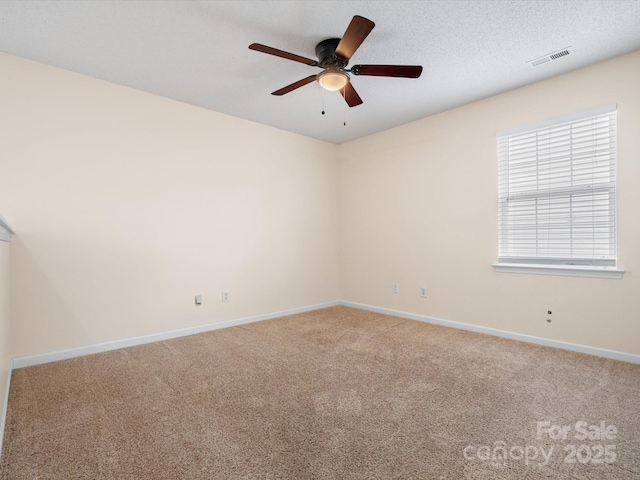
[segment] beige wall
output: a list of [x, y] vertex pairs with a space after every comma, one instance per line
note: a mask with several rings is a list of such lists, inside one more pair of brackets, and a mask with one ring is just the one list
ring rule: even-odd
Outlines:
[[[640, 354], [640, 138], [640, 97], [638, 86], [640, 75], [640, 52], [635, 53], [500, 95], [340, 146], [340, 237], [341, 299], [349, 301], [586, 345]], [[496, 132], [606, 105], [618, 104], [618, 228], [619, 266], [627, 270], [622, 280], [495, 273], [490, 264], [497, 262]], [[428, 286], [428, 299], [418, 298], [419, 285]], [[399, 284], [399, 294], [392, 294], [392, 283]], [[551, 324], [546, 323], [548, 309], [553, 311]]]
[[[13, 356], [23, 356], [333, 301], [339, 299], [337, 255], [337, 161], [336, 146], [0, 53], [0, 132], [0, 206], [17, 233], [12, 244], [12, 298]], [[231, 290], [231, 303], [221, 303], [221, 290]], [[194, 295], [203, 294], [203, 306], [194, 307]]]
[[[12, 243], [12, 356], [24, 356], [342, 299], [349, 301], [631, 353], [640, 353], [640, 281], [635, 271], [640, 267], [640, 224], [636, 219], [640, 203], [640, 135], [640, 99], [634, 82], [640, 75], [640, 52], [488, 99], [338, 147], [0, 53], [0, 131], [0, 207], [18, 233]], [[619, 104], [619, 264], [628, 271], [622, 280], [505, 274], [496, 274], [490, 266], [497, 258], [495, 132], [612, 103]], [[222, 305], [219, 292], [230, 289], [233, 301]], [[427, 300], [418, 297], [420, 284], [429, 287]], [[192, 306], [196, 293], [205, 296], [202, 307]], [[391, 294], [391, 283], [399, 283], [400, 294]], [[553, 324], [546, 323], [548, 309], [553, 310]]]

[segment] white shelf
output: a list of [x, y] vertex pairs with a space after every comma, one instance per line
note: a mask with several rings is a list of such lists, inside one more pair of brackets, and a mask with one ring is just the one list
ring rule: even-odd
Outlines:
[[11, 241], [12, 234], [14, 233], [13, 229], [9, 226], [5, 219], [0, 215], [0, 241]]

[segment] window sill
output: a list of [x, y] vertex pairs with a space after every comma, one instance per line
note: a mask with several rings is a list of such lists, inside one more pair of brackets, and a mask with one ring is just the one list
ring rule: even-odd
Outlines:
[[561, 265], [542, 265], [498, 263], [498, 264], [491, 264], [495, 271], [501, 273], [509, 273], [532, 274], [567, 276], [588, 277], [615, 279], [622, 279], [625, 270], [612, 267], [581, 266]]

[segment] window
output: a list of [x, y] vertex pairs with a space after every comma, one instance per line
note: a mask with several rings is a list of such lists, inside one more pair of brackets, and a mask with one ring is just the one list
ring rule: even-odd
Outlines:
[[[498, 134], [498, 173], [499, 261], [496, 270], [509, 272], [509, 266], [517, 265], [535, 273], [557, 273], [563, 270], [588, 271], [616, 269], [616, 105]], [[547, 266], [549, 271], [539, 271]]]

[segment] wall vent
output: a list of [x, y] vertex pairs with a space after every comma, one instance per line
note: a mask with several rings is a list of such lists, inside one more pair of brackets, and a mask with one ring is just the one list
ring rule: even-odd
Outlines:
[[550, 62], [567, 56], [573, 53], [572, 47], [567, 47], [567, 48], [545, 55], [529, 61], [527, 63], [532, 67], [536, 67]]

